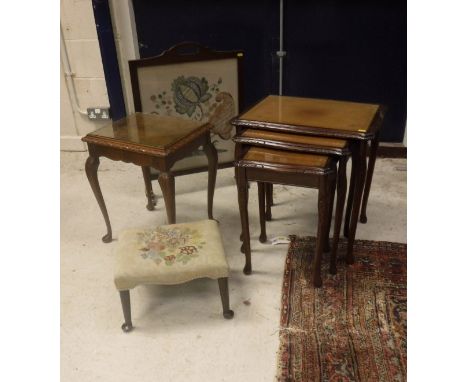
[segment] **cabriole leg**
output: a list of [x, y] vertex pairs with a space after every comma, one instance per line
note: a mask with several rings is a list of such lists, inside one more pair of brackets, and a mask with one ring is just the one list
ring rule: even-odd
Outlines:
[[100, 162], [98, 157], [92, 156], [90, 155], [87, 160], [85, 164], [85, 170], [87, 177], [99, 206], [104, 218], [107, 230], [107, 234], [102, 237], [102, 241], [105, 243], [110, 243], [112, 240], [112, 232], [109, 217], [99, 183], [97, 173]]
[[349, 264], [353, 264], [354, 262], [353, 250], [359, 215], [360, 206], [360, 202], [362, 198], [362, 193], [365, 181], [364, 177], [366, 166], [366, 156], [367, 142], [362, 140], [359, 145], [359, 150], [357, 153], [356, 184], [354, 191], [351, 216], [350, 223], [346, 261]]
[[337, 256], [337, 250], [338, 246], [344, 207], [346, 196], [347, 179], [346, 172], [347, 156], [340, 159], [339, 165], [339, 169], [337, 181], [337, 196], [335, 216], [332, 250], [330, 258], [330, 274], [336, 274], [337, 270], [336, 262]]
[[272, 215], [271, 208], [273, 205], [273, 184], [271, 183], [266, 183], [265, 186], [266, 204], [266, 208], [265, 217], [267, 221], [271, 221], [272, 219]]
[[366, 176], [366, 180], [363, 197], [360, 216], [360, 223], [367, 223], [367, 216], [366, 212], [369, 195], [373, 176], [379, 143], [379, 138], [378, 133], [371, 142], [370, 152], [369, 159], [368, 167]]
[[267, 239], [266, 234], [265, 212], [265, 189], [269, 186], [262, 182], [257, 182], [258, 188], [259, 213], [259, 216], [261, 232], [259, 238], [260, 243], [265, 243]]
[[252, 271], [251, 262], [250, 235], [249, 230], [248, 207], [248, 192], [247, 187], [246, 172], [244, 168], [238, 167], [237, 170], [238, 179], [237, 180], [239, 209], [241, 218], [243, 244], [241, 250], [245, 255], [245, 264], [243, 272], [247, 275], [251, 274]]

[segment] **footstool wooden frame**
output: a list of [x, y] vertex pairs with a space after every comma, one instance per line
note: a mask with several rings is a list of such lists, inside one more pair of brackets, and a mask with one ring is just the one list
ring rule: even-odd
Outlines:
[[132, 331], [133, 327], [131, 316], [130, 290], [136, 286], [148, 284], [169, 285], [184, 283], [199, 278], [208, 278], [217, 279], [220, 292], [224, 318], [230, 319], [235, 315], [229, 306], [228, 275], [229, 271], [217, 222], [213, 220], [205, 220], [197, 222], [161, 226], [154, 229], [135, 229], [122, 232], [119, 237], [119, 244], [116, 251], [116, 262], [114, 280], [115, 286], [119, 292], [125, 321], [121, 327], [124, 332]]
[[[337, 179], [336, 164], [336, 159], [332, 157], [290, 152], [256, 147], [250, 147], [245, 154], [240, 156], [240, 160], [236, 161], [236, 175], [238, 191], [239, 206], [241, 218], [243, 249], [246, 260], [244, 270], [244, 274], [252, 274], [249, 225], [248, 216], [248, 193], [247, 182], [252, 181], [263, 183], [274, 183], [315, 188], [319, 189], [318, 205], [319, 217], [318, 221], [316, 250], [314, 258], [313, 283], [316, 287], [322, 286], [321, 271], [320, 273], [322, 255], [330, 226], [333, 207], [333, 197]], [[330, 258], [330, 272], [336, 272], [336, 253]], [[334, 241], [338, 239], [340, 229], [341, 219], [336, 219]], [[344, 206], [344, 197], [340, 195], [343, 201]], [[236, 150], [242, 150], [238, 146]]]

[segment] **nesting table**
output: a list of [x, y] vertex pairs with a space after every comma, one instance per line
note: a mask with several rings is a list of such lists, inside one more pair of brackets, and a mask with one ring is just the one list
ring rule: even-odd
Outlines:
[[[247, 129], [255, 129], [273, 132], [279, 132], [333, 138], [345, 139], [349, 141], [352, 154], [352, 169], [344, 229], [348, 238], [347, 259], [349, 263], [353, 263], [353, 248], [360, 208], [361, 210], [361, 222], [367, 221], [366, 212], [366, 206], [370, 188], [378, 144], [379, 131], [383, 120], [384, 108], [379, 105], [308, 98], [269, 95], [231, 122], [236, 128], [238, 136]], [[366, 161], [369, 141], [371, 145], [368, 170]], [[240, 152], [236, 149], [236, 160], [239, 160]], [[363, 205], [361, 209], [361, 200], [363, 200]]]
[[87, 176], [104, 218], [106, 224], [107, 232], [102, 239], [106, 244], [112, 241], [112, 231], [107, 210], [98, 180], [97, 171], [100, 163], [99, 158], [104, 157], [117, 161], [122, 161], [143, 167], [143, 174], [153, 167], [160, 171], [158, 179], [165, 202], [168, 224], [176, 224], [175, 187], [174, 176], [170, 171], [175, 162], [188, 156], [201, 146], [208, 159], [208, 219], [213, 219], [212, 209], [218, 159], [217, 152], [210, 139], [210, 129], [209, 124], [180, 118], [140, 113], [136, 113], [105, 126], [85, 136], [81, 139], [88, 144], [89, 155], [85, 167]]

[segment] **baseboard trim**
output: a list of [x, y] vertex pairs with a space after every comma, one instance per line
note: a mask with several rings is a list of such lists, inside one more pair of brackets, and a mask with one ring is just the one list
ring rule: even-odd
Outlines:
[[81, 137], [79, 136], [61, 136], [60, 139], [60, 150], [63, 151], [87, 151], [85, 144], [81, 141]]
[[379, 157], [386, 158], [407, 158], [407, 147], [403, 146], [390, 146], [380, 145], [378, 148], [377, 152], [377, 156]]

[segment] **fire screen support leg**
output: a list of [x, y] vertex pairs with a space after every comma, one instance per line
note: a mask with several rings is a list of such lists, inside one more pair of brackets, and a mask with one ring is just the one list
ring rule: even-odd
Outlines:
[[141, 168], [142, 168], [143, 177], [145, 185], [145, 191], [147, 199], [147, 203], [148, 202], [146, 207], [149, 211], [153, 211], [157, 203], [157, 199], [156, 196], [153, 191], [152, 187], [151, 178], [150, 167], [146, 166], [142, 166]]
[[216, 181], [218, 161], [218, 156], [217, 151], [215, 147], [212, 143], [209, 137], [207, 141], [203, 148], [206, 155], [208, 159], [208, 201], [207, 199], [208, 207], [208, 215], [209, 219], [213, 219], [213, 201]]

